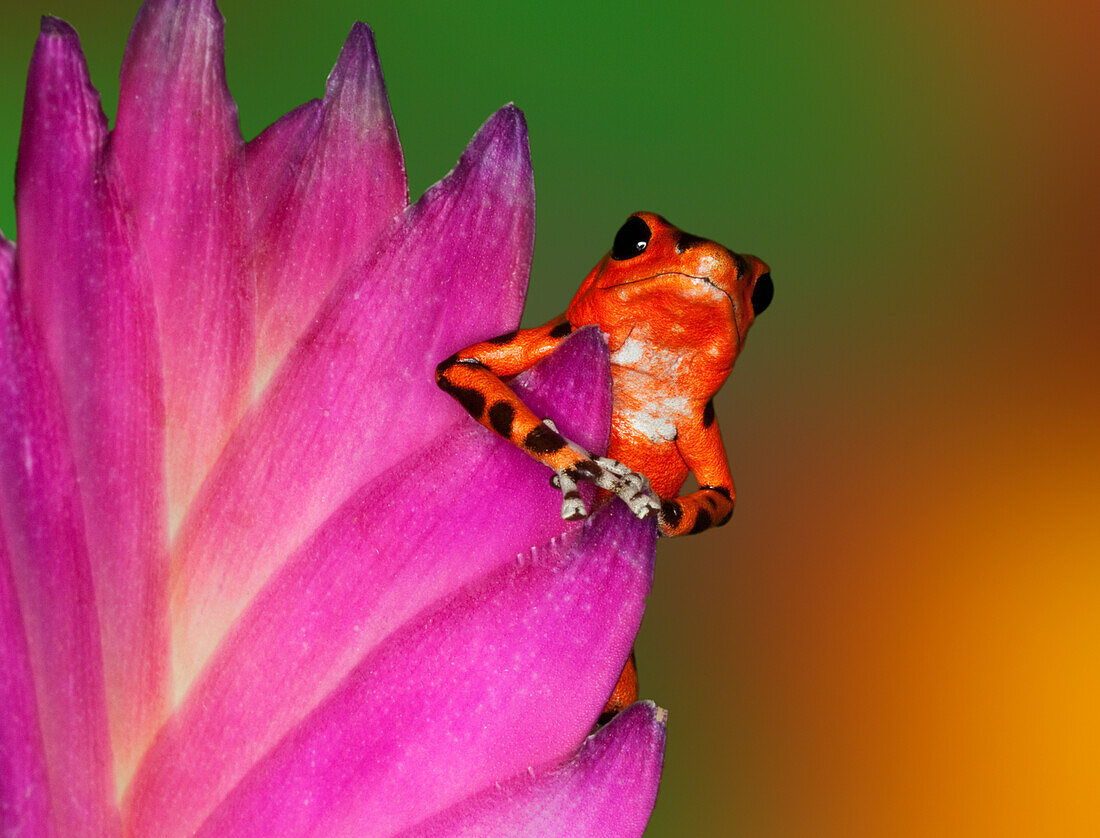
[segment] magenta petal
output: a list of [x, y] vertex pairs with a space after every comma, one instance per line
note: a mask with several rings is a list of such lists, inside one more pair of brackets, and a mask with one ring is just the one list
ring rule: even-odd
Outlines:
[[[110, 836], [118, 834], [99, 633], [92, 577], [85, 545], [79, 493], [57, 387], [33, 327], [21, 316], [18, 296], [13, 283], [10, 244], [0, 246], [0, 495], [0, 522], [11, 573], [18, 597], [37, 706], [37, 722], [28, 735], [41, 738], [57, 836]], [[0, 701], [5, 725], [21, 713], [29, 725], [32, 721], [24, 705]], [[14, 690], [23, 674], [15, 661], [4, 664], [0, 679]], [[8, 775], [0, 774], [0, 786], [6, 785]]]
[[126, 188], [125, 194], [148, 264], [157, 309], [164, 368], [168, 456], [168, 496], [170, 519], [175, 525], [249, 400], [254, 359], [255, 288], [251, 273], [243, 268], [242, 242], [247, 224], [237, 173], [243, 149], [235, 105], [225, 84], [223, 60], [223, 20], [212, 0], [149, 0], [138, 14], [123, 61], [117, 123], [111, 148]]
[[498, 784], [402, 834], [400, 838], [592, 838], [629, 838], [643, 834], [656, 798], [663, 760], [666, 712], [645, 701], [629, 707], [587, 740], [578, 753], [564, 764], [537, 772], [524, 772], [506, 782]]
[[328, 81], [324, 103], [310, 130], [298, 133], [283, 159], [272, 159], [272, 142], [262, 143], [267, 154], [246, 156], [248, 169], [257, 165], [266, 168], [264, 190], [250, 195], [261, 219], [254, 233], [259, 325], [257, 354], [260, 380], [265, 380], [310, 321], [326, 293], [352, 262], [357, 262], [409, 200], [403, 159], [370, 29], [359, 22], [352, 29]]
[[112, 743], [120, 774], [125, 775], [163, 716], [167, 694], [167, 579], [164, 508], [164, 441], [160, 368], [152, 302], [138, 274], [110, 166], [103, 163], [106, 125], [74, 31], [61, 21], [46, 19], [31, 62], [17, 172], [17, 209], [20, 237], [16, 257], [20, 292], [43, 332], [48, 354], [58, 378], [85, 510], [85, 528], [100, 619]]
[[0, 526], [0, 709], [0, 800], [0, 826], [5, 834], [47, 838], [51, 832], [50, 804], [45, 754], [39, 724], [35, 690], [21, 613], [3, 533]]
[[[259, 238], [263, 224], [273, 224], [282, 210], [278, 204], [293, 188], [297, 172], [314, 143], [324, 116], [324, 103], [314, 98], [281, 117], [245, 146], [241, 172], [243, 186], [252, 206], [248, 238], [253, 241]], [[265, 258], [263, 250], [267, 245], [255, 243], [256, 257]]]
[[[130, 835], [166, 838], [190, 835], [215, 805], [265, 752], [324, 697], [377, 642], [431, 603], [570, 527], [560, 519], [560, 493], [549, 486], [548, 469], [467, 418], [436, 441], [360, 490], [318, 530], [254, 600], [149, 752], [135, 779], [124, 808]], [[595, 449], [606, 446], [610, 417], [609, 359], [607, 349], [595, 328], [574, 333], [555, 353], [515, 381], [526, 402], [555, 419], [560, 429]], [[164, 811], [174, 812], [172, 825], [164, 824]]]
[[592, 452], [604, 455], [609, 442], [612, 401], [609, 354], [606, 341], [597, 326], [580, 328], [559, 345], [552, 353], [512, 381], [511, 386], [537, 416], [551, 417], [564, 436]]
[[560, 759], [582, 742], [615, 682], [639, 624], [651, 578], [655, 531], [652, 522], [637, 521], [617, 499], [565, 536], [524, 555], [425, 612], [379, 646], [349, 673], [345, 681], [247, 775], [201, 828], [199, 836], [322, 835], [331, 836], [386, 835], [415, 824], [438, 810], [526, 769]]
[[[0, 782], [0, 822], [6, 835], [46, 836], [50, 834], [50, 804], [45, 753], [40, 729], [33, 676], [27, 643], [7, 546], [2, 524], [4, 515], [0, 514], [0, 709]], [[9, 304], [14, 272], [12, 245], [0, 235], [0, 285], [3, 289], [5, 309]], [[16, 399], [6, 385], [3, 398]], [[9, 334], [3, 344], [6, 350], [12, 338]], [[4, 376], [3, 384], [11, 386], [12, 380]], [[7, 505], [6, 499], [0, 499], [0, 510]], [[9, 326], [5, 316], [4, 328]]]
[[377, 248], [378, 256], [346, 274], [310, 330], [287, 359], [258, 406], [241, 423], [189, 513], [178, 540], [173, 606], [175, 670], [187, 685], [233, 619], [283, 561], [350, 493], [420, 446], [462, 415], [461, 409], [434, 385], [434, 365], [461, 346], [515, 327], [519, 319], [529, 265], [533, 232], [533, 189], [524, 120], [517, 108], [507, 106], [491, 118], [474, 138], [453, 172], [404, 213]]

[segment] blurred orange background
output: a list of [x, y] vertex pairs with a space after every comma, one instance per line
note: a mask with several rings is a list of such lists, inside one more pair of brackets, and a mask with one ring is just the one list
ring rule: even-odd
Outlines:
[[[938, 2], [910, 5], [778, 3], [743, 10], [713, 3], [594, 5], [567, 2], [523, 10], [504, 3], [303, 4], [226, 0], [229, 76], [248, 136], [303, 100], [316, 95], [354, 18], [374, 26], [415, 195], [446, 172], [480, 121], [512, 98], [528, 113], [539, 201], [538, 234], [527, 323], [559, 313], [629, 211], [651, 208], [688, 230], [768, 260], [777, 292], [717, 404], [738, 487], [738, 510], [727, 528], [660, 546], [657, 580], [638, 645], [643, 694], [670, 710], [667, 763], [650, 836], [1100, 836], [1100, 70], [1100, 6], [1093, 2]], [[23, 79], [41, 10], [62, 14], [80, 30], [109, 113], [113, 114], [118, 63], [134, 7], [58, 1], [48, 9], [7, 8], [0, 43], [0, 164], [13, 171]], [[11, 236], [14, 222], [7, 202], [0, 224]]]
[[[777, 290], [718, 408], [731, 443], [741, 500], [730, 530], [666, 546], [640, 651], [646, 688], [672, 708], [665, 791], [685, 795], [707, 810], [657, 811], [652, 834], [848, 836], [1087, 836], [1100, 834], [1100, 140], [1100, 74], [1096, 4], [962, 4], [887, 12], [869, 20], [852, 103], [851, 153], [866, 156], [840, 180], [821, 170], [807, 180], [805, 203], [771, 211], [791, 218], [796, 241], [768, 240]], [[681, 776], [676, 766], [696, 759], [704, 766]], [[651, 648], [661, 661], [658, 673], [644, 667]], [[710, 670], [709, 691], [698, 689], [699, 670]], [[725, 820], [718, 819], [711, 800], [724, 800]], [[807, 154], [821, 148], [811, 133]]]

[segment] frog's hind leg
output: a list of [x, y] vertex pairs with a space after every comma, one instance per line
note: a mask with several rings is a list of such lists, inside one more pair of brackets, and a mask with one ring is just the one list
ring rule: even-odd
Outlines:
[[636, 701], [639, 694], [638, 680], [634, 650], [632, 649], [629, 657], [620, 675], [619, 679], [600, 716], [598, 723], [601, 725], [605, 724], [621, 711]]

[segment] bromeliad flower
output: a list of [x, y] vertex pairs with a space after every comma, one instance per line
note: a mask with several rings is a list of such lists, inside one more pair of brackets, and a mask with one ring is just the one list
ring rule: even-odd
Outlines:
[[[0, 659], [0, 833], [34, 836], [463, 835], [640, 835], [654, 801], [663, 750], [663, 712], [642, 702], [586, 738], [630, 650], [652, 574], [654, 531], [615, 502], [580, 524], [564, 523], [545, 468], [472, 423], [433, 382], [434, 364], [460, 347], [517, 326], [533, 238], [533, 191], [523, 115], [510, 105], [489, 118], [449, 175], [409, 207], [402, 158], [369, 29], [356, 24], [328, 81], [325, 97], [294, 110], [252, 142], [243, 143], [222, 70], [222, 21], [211, 0], [151, 0], [141, 10], [125, 54], [117, 125], [108, 131], [74, 31], [46, 18], [30, 67], [17, 177], [18, 246], [0, 240]], [[582, 330], [514, 383], [531, 405], [590, 450], [606, 446], [610, 405], [607, 350], [598, 334]]]

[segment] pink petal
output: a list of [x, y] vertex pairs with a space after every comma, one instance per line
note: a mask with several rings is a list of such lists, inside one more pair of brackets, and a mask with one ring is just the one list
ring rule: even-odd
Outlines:
[[277, 218], [280, 211], [279, 202], [293, 188], [296, 174], [317, 137], [324, 114], [324, 102], [314, 98], [281, 117], [245, 146], [241, 172], [243, 186], [253, 207], [250, 217], [249, 240], [258, 238], [260, 225], [272, 218]]
[[[379, 641], [431, 603], [569, 528], [560, 518], [561, 495], [548, 484], [549, 470], [466, 417], [428, 446], [357, 492], [294, 556], [252, 603], [147, 755], [130, 790], [125, 808], [129, 834], [170, 838], [192, 834], [213, 807], [264, 754], [335, 686]], [[544, 415], [551, 415], [564, 432], [595, 450], [606, 446], [610, 420], [609, 360], [606, 346], [594, 328], [572, 335], [557, 351], [514, 383], [527, 403]], [[164, 811], [174, 812], [171, 826], [164, 824]]]
[[581, 744], [615, 683], [638, 626], [651, 579], [655, 535], [653, 523], [637, 521], [617, 499], [562, 538], [536, 549], [426, 611], [384, 642], [351, 671], [342, 684], [248, 774], [204, 824], [199, 836], [320, 835], [330, 836], [389, 835], [489, 785], [535, 766], [558, 760]]
[[629, 838], [643, 834], [655, 801], [662, 767], [665, 736], [665, 713], [650, 702], [634, 704], [593, 735], [567, 763], [539, 772], [524, 772], [461, 803], [420, 826], [402, 833], [400, 838], [495, 838], [499, 836], [521, 838]]
[[244, 419], [193, 506], [178, 538], [173, 608], [175, 667], [183, 686], [189, 683], [230, 624], [273, 571], [353, 491], [426, 442], [463, 413], [434, 383], [434, 365], [461, 346], [515, 327], [521, 311], [533, 237], [533, 191], [525, 125], [519, 110], [508, 106], [492, 117], [475, 137], [454, 171], [405, 213], [377, 247], [378, 255], [346, 274], [310, 330], [287, 359], [258, 406]]
[[[12, 252], [6, 241], [0, 248], [0, 275], [3, 297], [0, 301], [0, 527], [19, 604], [33, 687], [18, 686], [27, 671], [6, 657], [0, 679], [16, 693], [0, 702], [6, 722], [31, 725], [25, 733], [41, 740], [24, 744], [43, 749], [56, 836], [110, 836], [118, 834], [99, 634], [91, 571], [86, 550], [79, 493], [58, 390], [33, 326], [21, 315], [19, 294], [12, 280]], [[45, 26], [60, 38], [70, 37], [61, 23], [47, 19]], [[59, 46], [47, 36], [36, 51], [36, 67], [43, 53]], [[23, 702], [15, 703], [19, 693], [37, 703], [37, 721]], [[38, 790], [32, 787], [28, 804], [38, 810]], [[19, 643], [10, 624], [5, 630], [6, 642]], [[40, 770], [28, 764], [27, 770], [35, 775]], [[13, 613], [9, 604], [5, 624]]]
[[283, 160], [271, 159], [272, 142], [260, 143], [268, 153], [247, 157], [248, 169], [258, 165], [266, 169], [264, 189], [251, 197], [260, 215], [255, 258], [259, 320], [258, 362], [260, 379], [265, 381], [314, 315], [323, 297], [352, 262], [358, 260], [408, 202], [404, 163], [370, 29], [362, 23], [355, 23], [329, 79], [322, 109], [293, 140]]
[[[22, 617], [0, 514], [0, 707], [5, 708], [0, 715], [0, 778], [0, 821], [6, 834], [33, 837], [50, 835], [50, 804], [45, 753], [40, 730], [34, 682]], [[0, 282], [4, 290], [4, 306], [8, 306], [14, 271], [13, 263], [14, 253], [11, 243], [0, 235]], [[3, 397], [15, 399], [15, 394], [5, 393]]]
[[51, 831], [49, 795], [45, 754], [40, 731], [33, 678], [22, 620], [7, 549], [0, 526], [0, 705], [3, 709], [0, 719], [0, 785], [0, 823], [5, 835], [49, 836]]
[[251, 375], [254, 362], [255, 296], [253, 276], [244, 267], [243, 242], [247, 221], [236, 174], [243, 151], [236, 110], [225, 83], [223, 60], [223, 20], [212, 0], [149, 0], [138, 14], [123, 61], [118, 115], [111, 148], [126, 187], [126, 197], [148, 264], [158, 315], [164, 369], [167, 422], [169, 512], [174, 526], [237, 421], [250, 396]]
[[47, 19], [33, 56], [29, 74], [17, 173], [18, 279], [28, 307], [41, 326], [49, 356], [59, 380], [85, 511], [85, 528], [100, 619], [113, 751], [124, 776], [163, 717], [166, 702], [167, 586], [163, 484], [164, 441], [159, 358], [151, 300], [135, 268], [131, 245], [113, 184], [113, 169], [102, 161], [107, 128], [74, 31], [61, 21]]

